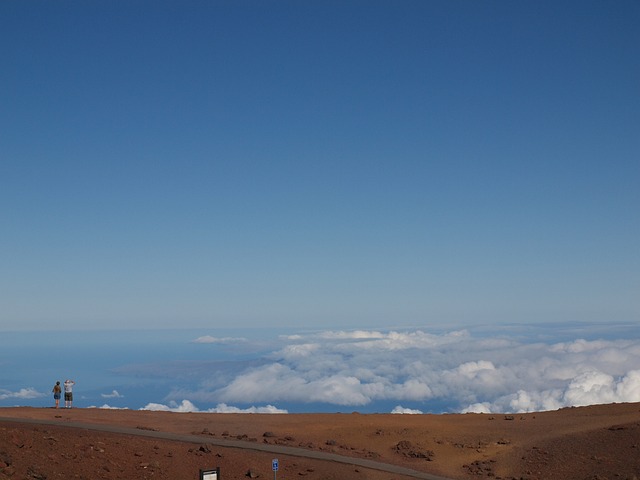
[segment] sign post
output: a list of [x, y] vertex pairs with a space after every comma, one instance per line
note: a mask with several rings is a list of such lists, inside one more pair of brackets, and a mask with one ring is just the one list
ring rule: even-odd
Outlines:
[[220, 469], [221, 468], [218, 467], [211, 469], [200, 469], [200, 480], [220, 480]]
[[272, 469], [274, 473], [274, 480], [276, 480], [277, 476], [277, 472], [279, 468], [279, 464], [278, 459], [273, 459], [272, 462]]

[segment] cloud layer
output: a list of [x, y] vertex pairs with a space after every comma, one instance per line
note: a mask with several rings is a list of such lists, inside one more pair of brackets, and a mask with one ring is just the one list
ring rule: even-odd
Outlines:
[[[395, 402], [394, 413], [420, 413], [429, 402], [447, 403], [449, 411], [472, 412], [525, 412], [601, 403], [640, 401], [640, 339], [596, 340], [577, 339], [565, 342], [546, 342], [526, 343], [513, 336], [475, 337], [465, 330], [435, 334], [416, 329], [408, 332], [357, 331], [332, 331], [282, 337], [279, 345], [261, 362], [222, 378], [214, 373], [202, 378], [197, 388], [179, 388], [166, 398], [175, 402], [188, 399], [220, 404], [316, 403], [363, 408], [376, 402]], [[183, 403], [172, 408], [190, 408], [194, 405]], [[402, 407], [409, 402], [413, 408]]]
[[46, 396], [46, 394], [39, 392], [35, 389], [31, 387], [27, 388], [22, 388], [17, 391], [11, 391], [3, 389], [0, 389], [0, 400], [13, 399], [21, 400], [30, 399], [40, 398]]
[[179, 404], [172, 402], [168, 405], [155, 403], [151, 403], [140, 409], [142, 410], [157, 411], [168, 411], [182, 413], [192, 413], [196, 412], [213, 413], [255, 413], [278, 414], [284, 414], [289, 413], [285, 410], [276, 408], [276, 407], [269, 405], [262, 407], [257, 407], [253, 406], [248, 408], [243, 409], [227, 405], [223, 403], [219, 404], [214, 408], [205, 410], [201, 410], [188, 400], [184, 400]]
[[[171, 346], [159, 354], [153, 341], [142, 352], [123, 349], [117, 357], [106, 359], [103, 370], [92, 365], [85, 371], [79, 368], [76, 378], [85, 377], [78, 392], [80, 403], [109, 401], [116, 408], [140, 408], [173, 411], [272, 413], [323, 411], [391, 412], [401, 414], [453, 412], [520, 412], [550, 410], [564, 407], [616, 402], [640, 402], [640, 328], [637, 324], [611, 325], [564, 324], [560, 325], [477, 327], [452, 331], [402, 330], [321, 331], [280, 336], [257, 335], [255, 339], [238, 336], [199, 336], [201, 332], [177, 341], [172, 337], [161, 344]], [[43, 385], [40, 372], [29, 376], [16, 373], [19, 382], [9, 377], [0, 391], [0, 401], [5, 405], [45, 405], [53, 401], [48, 385], [43, 392], [32, 385]], [[136, 359], [145, 359], [146, 363], [126, 363]], [[24, 372], [32, 372], [29, 364], [24, 362]]]

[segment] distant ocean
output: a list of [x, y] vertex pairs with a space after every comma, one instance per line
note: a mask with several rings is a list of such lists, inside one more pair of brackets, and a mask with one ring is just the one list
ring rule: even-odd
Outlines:
[[[100, 406], [139, 409], [153, 403], [162, 404], [169, 393], [189, 388], [200, 380], [199, 373], [204, 377], [220, 369], [242, 368], [248, 361], [258, 361], [268, 350], [268, 343], [257, 330], [241, 332], [242, 344], [238, 349], [231, 340], [200, 344], [194, 342], [204, 332], [187, 330], [145, 330], [139, 331], [24, 332], [2, 332], [2, 350], [0, 354], [0, 406], [27, 405], [37, 407], [50, 406], [53, 402], [50, 392], [55, 382], [70, 378], [76, 382], [74, 389], [74, 405], [78, 407]], [[237, 332], [214, 329], [218, 338], [240, 338]], [[249, 338], [254, 338], [251, 349], [243, 348]], [[202, 402], [202, 408], [211, 408], [211, 402]]]
[[263, 329], [227, 329], [54, 332], [0, 332], [0, 407], [19, 406], [48, 407], [53, 405], [51, 390], [55, 382], [74, 379], [74, 407], [146, 409], [184, 411], [295, 413], [303, 412], [434, 413], [477, 411], [539, 411], [584, 404], [640, 401], [640, 327], [637, 323], [597, 324], [569, 323], [561, 325], [507, 325], [450, 329], [423, 327], [392, 329], [306, 331]]

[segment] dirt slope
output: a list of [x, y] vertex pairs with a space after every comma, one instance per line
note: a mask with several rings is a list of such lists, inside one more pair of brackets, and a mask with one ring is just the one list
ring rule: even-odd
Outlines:
[[[198, 479], [199, 468], [220, 467], [222, 479], [274, 478], [270, 460], [279, 455], [278, 479], [302, 478], [312, 480], [320, 479], [407, 480], [408, 476], [348, 464], [218, 446], [212, 443], [241, 441], [251, 445], [285, 445], [312, 451], [328, 452], [397, 465], [439, 476], [460, 479], [494, 478], [498, 479], [577, 480], [596, 479], [623, 480], [640, 479], [640, 404], [614, 404], [519, 415], [425, 415], [297, 414], [275, 415], [148, 412], [123, 410], [10, 408], [0, 409], [0, 417], [44, 420], [54, 424], [39, 425], [0, 421], [0, 480], [13, 479]], [[120, 426], [141, 432], [164, 432], [198, 436], [202, 443], [189, 443], [68, 427], [79, 422], [93, 425]]]

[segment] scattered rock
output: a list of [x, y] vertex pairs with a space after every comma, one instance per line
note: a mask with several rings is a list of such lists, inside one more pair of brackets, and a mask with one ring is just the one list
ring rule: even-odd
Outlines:
[[28, 477], [37, 480], [46, 480], [47, 478], [46, 474], [43, 473], [38, 471], [32, 466], [30, 466], [27, 471], [27, 473]]
[[477, 460], [469, 464], [462, 465], [464, 466], [462, 467], [468, 471], [466, 472], [472, 475], [481, 476], [493, 477], [496, 475], [493, 471], [493, 463], [495, 463], [495, 460], [481, 461], [483, 460]]
[[12, 477], [15, 475], [16, 471], [15, 467], [13, 466], [9, 466], [5, 468], [2, 473], [8, 477]]
[[3, 451], [4, 452], [0, 452], [0, 462], [3, 462], [6, 466], [4, 467], [11, 465], [12, 463], [12, 459], [11, 455]]
[[394, 448], [397, 453], [409, 458], [415, 458], [424, 459], [428, 461], [432, 461], [435, 453], [431, 450], [421, 450], [416, 446], [407, 440], [403, 440], [398, 442]]
[[142, 426], [136, 426], [135, 428], [140, 430], [153, 431], [158, 431], [158, 429], [150, 427]]
[[249, 469], [246, 474], [247, 477], [252, 478], [258, 478], [259, 476], [259, 475], [255, 470], [251, 469]]
[[614, 431], [626, 430], [629, 427], [622, 425], [614, 425], [616, 426], [612, 426], [607, 430]]

